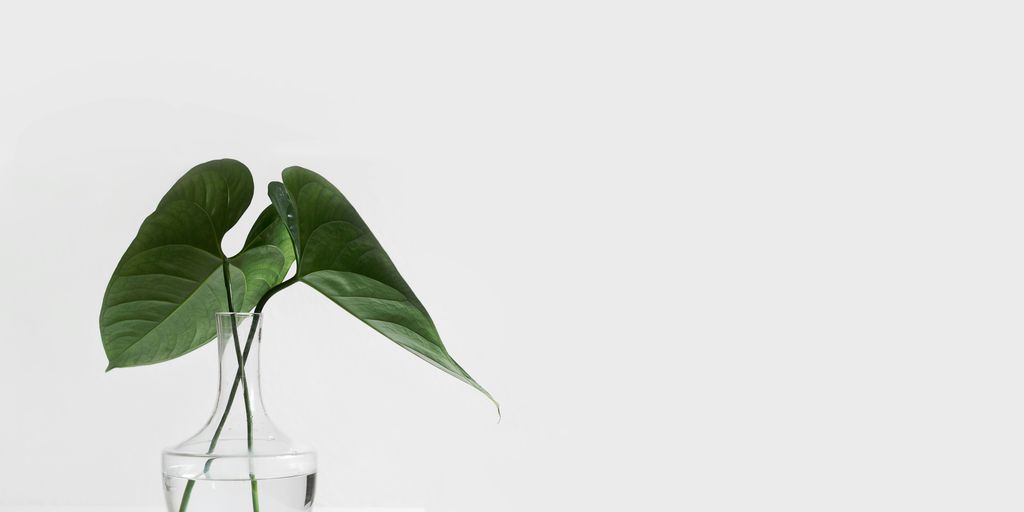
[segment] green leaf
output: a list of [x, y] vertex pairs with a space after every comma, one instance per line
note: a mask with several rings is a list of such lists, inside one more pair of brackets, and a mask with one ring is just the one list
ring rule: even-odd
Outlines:
[[288, 233], [293, 243], [294, 251], [297, 257], [301, 252], [301, 247], [299, 241], [299, 234], [297, 220], [297, 215], [294, 204], [286, 188], [283, 183], [274, 181], [270, 183], [268, 187], [268, 194], [280, 220], [286, 225]]
[[230, 264], [242, 272], [246, 281], [245, 293], [242, 302], [233, 304], [240, 311], [250, 311], [269, 289], [283, 281], [295, 258], [291, 240], [285, 227], [273, 206], [268, 206], [263, 211], [254, 224], [240, 253], [229, 260]]
[[272, 184], [270, 191], [272, 200], [279, 213], [294, 212], [294, 222], [288, 217], [296, 247], [300, 247], [296, 276], [365, 323], [402, 347], [444, 371], [476, 388], [493, 401], [493, 397], [468, 374], [448, 353], [428, 312], [402, 277], [392, 261], [354, 208], [334, 186], [315, 172], [299, 167], [291, 167], [283, 171], [283, 191]]
[[235, 225], [250, 205], [253, 194], [253, 183], [251, 174], [245, 165], [235, 160], [223, 159], [204, 163], [193, 168], [175, 183], [159, 203], [157, 210], [169, 203], [177, 201], [187, 201], [197, 204], [207, 215], [218, 235], [218, 244], [228, 230]]
[[217, 160], [196, 166], [175, 183], [146, 220], [114, 271], [105, 293], [99, 319], [101, 336], [109, 364], [108, 369], [157, 363], [178, 357], [209, 342], [215, 335], [214, 313], [229, 310], [229, 295], [224, 283], [224, 263], [229, 262], [230, 297], [236, 310], [247, 311], [269, 287], [282, 281], [294, 258], [284, 226], [270, 208], [264, 211], [250, 233], [243, 250], [233, 258], [226, 258], [221, 247], [223, 236], [239, 219], [251, 202], [253, 188], [251, 175], [245, 165], [233, 160]]

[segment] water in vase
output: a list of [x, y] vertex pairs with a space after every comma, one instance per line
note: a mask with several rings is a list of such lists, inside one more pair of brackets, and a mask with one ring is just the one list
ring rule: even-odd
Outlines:
[[[187, 506], [187, 512], [205, 512], [252, 511], [252, 482], [248, 480], [210, 480], [198, 479], [193, 485]], [[258, 511], [263, 512], [298, 512], [311, 510], [315, 489], [316, 474], [257, 480]], [[169, 476], [164, 477], [165, 494], [168, 510], [181, 511], [181, 501], [188, 483], [187, 479]]]

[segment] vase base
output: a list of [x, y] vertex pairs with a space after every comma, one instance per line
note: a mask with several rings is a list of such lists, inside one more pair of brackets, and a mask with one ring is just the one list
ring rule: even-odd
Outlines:
[[[252, 512], [254, 508], [252, 503], [253, 489], [252, 480], [229, 480], [197, 479], [193, 485], [185, 512]], [[256, 480], [259, 512], [299, 512], [311, 510], [315, 491], [316, 473], [312, 474]], [[164, 488], [168, 512], [181, 512], [181, 502], [189, 481], [183, 478], [164, 475]]]

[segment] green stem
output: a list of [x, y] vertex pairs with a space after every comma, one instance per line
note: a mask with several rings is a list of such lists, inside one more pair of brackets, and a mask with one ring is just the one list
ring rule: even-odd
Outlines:
[[[249, 455], [250, 476], [252, 491], [253, 512], [259, 512], [258, 497], [258, 485], [253, 472], [253, 417], [247, 378], [244, 368], [246, 360], [243, 356], [237, 325], [237, 318], [233, 315], [234, 310], [231, 302], [230, 291], [228, 295], [228, 303], [229, 311], [232, 315], [231, 319], [232, 335], [236, 356], [239, 367], [238, 375], [240, 375], [243, 392], [243, 398], [246, 416], [247, 448]], [[228, 279], [228, 262], [224, 262], [224, 270], [225, 286], [230, 290], [230, 283]], [[254, 332], [259, 320], [255, 317], [251, 320], [250, 333]], [[237, 386], [232, 386], [237, 392]], [[251, 345], [247, 341], [247, 348]]]
[[195, 480], [188, 480], [184, 491], [179, 510], [180, 512], [184, 512], [187, 508], [193, 488], [195, 484]]
[[[258, 322], [254, 321], [250, 326], [245, 347], [241, 354], [239, 368], [234, 379], [224, 411], [209, 445], [206, 455], [211, 455], [216, 447], [236, 396], [239, 384], [244, 378], [244, 365], [248, 358], [255, 335]], [[260, 314], [271, 296], [298, 281], [297, 276], [293, 277], [269, 289], [258, 302], [254, 310], [254, 314]], [[195, 481], [190, 479], [186, 485], [178, 512], [186, 512]], [[257, 485], [254, 475], [250, 474], [252, 490], [254, 512], [259, 512]], [[248, 404], [248, 394], [246, 390], [245, 395], [247, 406], [249, 445], [250, 453], [252, 448], [251, 423], [251, 415]], [[209, 458], [204, 465], [203, 475], [208, 473], [214, 458]], [[233, 321], [233, 335], [235, 339], [237, 357], [238, 336], [237, 327]], [[225, 262], [225, 281], [226, 289], [230, 290], [227, 271], [227, 266]], [[229, 308], [233, 311], [229, 292], [228, 297]]]
[[250, 474], [251, 488], [252, 500], [252, 504], [254, 512], [259, 512], [258, 486], [258, 482], [253, 474]]

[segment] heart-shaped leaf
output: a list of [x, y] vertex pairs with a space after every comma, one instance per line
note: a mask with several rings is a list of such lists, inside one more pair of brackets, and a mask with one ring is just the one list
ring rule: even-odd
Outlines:
[[402, 347], [482, 392], [493, 401], [493, 397], [468, 374], [448, 353], [427, 311], [400, 274], [390, 258], [354, 208], [337, 188], [315, 172], [299, 167], [291, 167], [283, 170], [283, 183], [271, 183], [269, 190], [271, 200], [281, 217], [287, 219], [298, 256], [297, 277], [364, 322]]
[[231, 309], [248, 311], [265, 291], [282, 280], [294, 258], [286, 229], [270, 207], [259, 217], [241, 253], [228, 259], [220, 248], [224, 234], [237, 222], [251, 202], [253, 187], [250, 171], [240, 162], [226, 159], [208, 162], [195, 167], [176, 182], [141, 226], [135, 239], [122, 257], [112, 276], [105, 293], [100, 315], [100, 332], [109, 362], [108, 369], [157, 363], [175, 358], [193, 350], [212, 340], [215, 334], [214, 313]]

